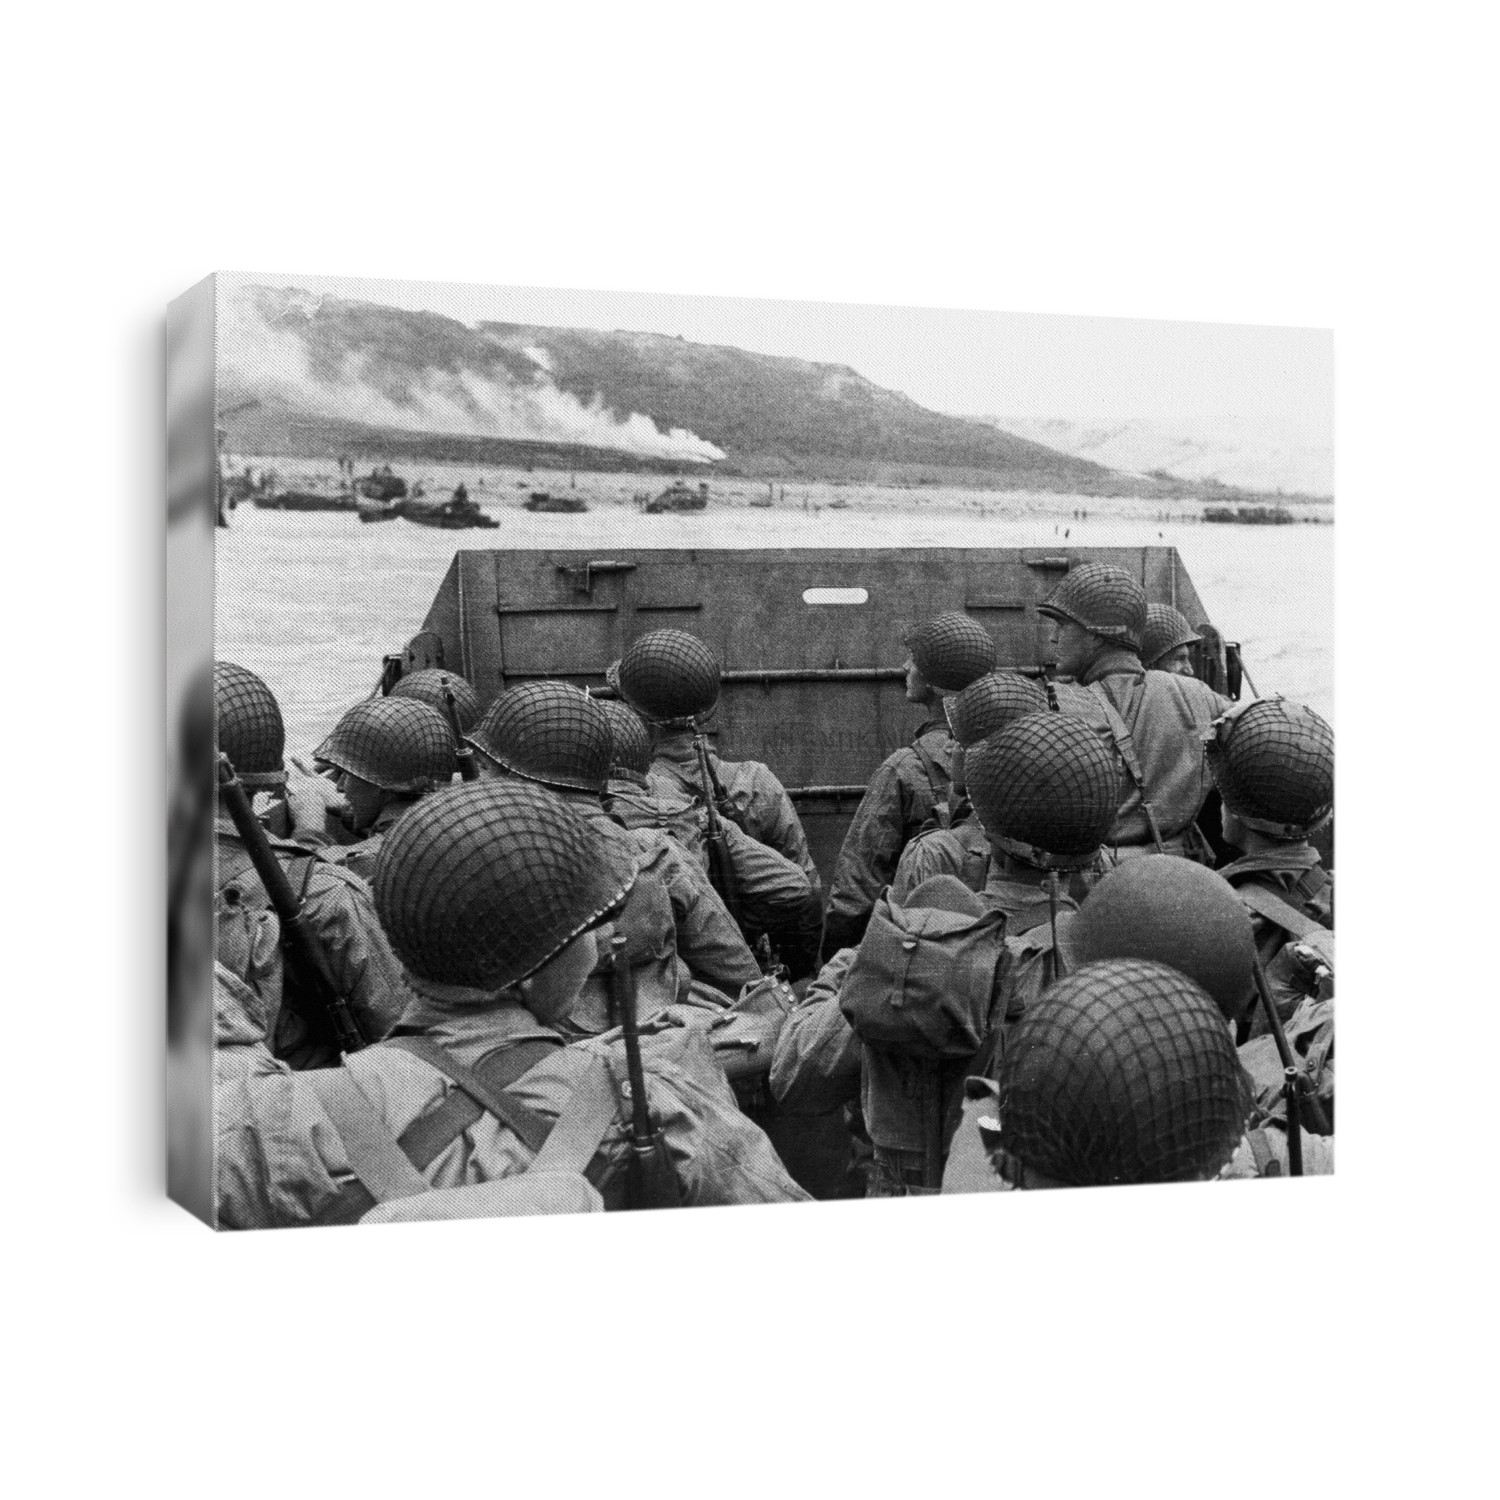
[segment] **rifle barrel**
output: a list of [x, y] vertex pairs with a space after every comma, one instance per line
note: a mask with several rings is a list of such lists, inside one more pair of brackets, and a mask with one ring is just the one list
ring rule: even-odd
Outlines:
[[[1271, 996], [1264, 968], [1257, 953], [1251, 961], [1259, 998], [1266, 1015], [1290, 1089], [1294, 1081], [1299, 1100], [1305, 1107], [1309, 1122], [1315, 1133], [1322, 1135], [1332, 1134], [1327, 1119], [1317, 1098], [1305, 1089], [1305, 1081], [1286, 1036], [1282, 1021]], [[1289, 1118], [1291, 1109], [1289, 1093], [1288, 1098]]]

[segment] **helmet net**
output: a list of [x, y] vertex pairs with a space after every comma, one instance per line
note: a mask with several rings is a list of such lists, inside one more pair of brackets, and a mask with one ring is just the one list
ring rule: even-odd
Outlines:
[[440, 669], [424, 669], [401, 676], [388, 695], [395, 698], [411, 698], [428, 704], [446, 716], [445, 688], [452, 691], [461, 735], [469, 733], [479, 718], [479, 699], [476, 690], [460, 675]]
[[721, 670], [717, 658], [705, 643], [685, 631], [661, 630], [642, 636], [629, 646], [620, 660], [617, 673], [618, 688], [624, 698], [648, 720], [665, 721], [693, 718], [709, 711], [719, 699]]
[[1075, 866], [1088, 861], [1107, 837], [1120, 803], [1120, 779], [1113, 756], [1089, 724], [1066, 714], [1041, 711], [1018, 720], [966, 749], [965, 782], [976, 813], [985, 831], [1018, 857], [1043, 865]]
[[1122, 569], [1099, 563], [1086, 563], [1070, 570], [1047, 600], [1038, 607], [1040, 613], [1069, 620], [1098, 635], [1141, 649], [1147, 618], [1147, 598], [1142, 584]]
[[1178, 647], [1196, 642], [1202, 638], [1182, 613], [1170, 605], [1148, 602], [1146, 622], [1140, 654], [1142, 660], [1148, 667]]
[[392, 827], [381, 846], [372, 883], [377, 912], [395, 952], [415, 975], [438, 982], [493, 990], [514, 984], [546, 962], [576, 936], [623, 902], [634, 879], [635, 867], [605, 841], [580, 814], [547, 789], [526, 782], [498, 780], [453, 784], [419, 801]]
[[645, 723], [635, 711], [625, 704], [614, 700], [599, 700], [599, 705], [605, 712], [611, 735], [611, 766], [643, 775], [649, 771], [653, 757], [649, 731]]
[[1283, 837], [1305, 837], [1327, 818], [1332, 808], [1334, 789], [1334, 739], [1332, 727], [1310, 708], [1278, 698], [1254, 701], [1241, 711], [1218, 722], [1208, 743], [1209, 765], [1226, 806], [1251, 826]]
[[974, 681], [948, 702], [947, 712], [950, 726], [959, 743], [967, 748], [1011, 723], [1030, 714], [1047, 710], [1048, 704], [1045, 692], [1038, 684], [1015, 672], [990, 672]]
[[1243, 1135], [1246, 1102], [1237, 1055], [1221, 1012], [1201, 987], [1166, 965], [1132, 960], [1114, 960], [1082, 967], [1047, 989], [1010, 1034], [1000, 1070], [1001, 1147], [1026, 1168], [1072, 1186], [1198, 1180], [1217, 1175]]
[[414, 698], [383, 697], [360, 702], [346, 712], [327, 739], [315, 751], [316, 757], [392, 793], [424, 792], [451, 779], [455, 765], [453, 735], [447, 720], [432, 705]]
[[996, 645], [987, 630], [975, 620], [959, 611], [949, 611], [919, 624], [908, 634], [906, 642], [913, 661], [922, 677], [931, 685], [945, 691], [960, 691], [995, 667]]
[[263, 679], [250, 670], [231, 662], [215, 661], [213, 673], [218, 750], [230, 760], [241, 779], [263, 784], [284, 779], [283, 761], [285, 745], [284, 724], [277, 700]]
[[541, 681], [521, 684], [502, 691], [470, 738], [470, 743], [490, 759], [514, 773], [549, 785], [602, 793], [608, 781], [611, 739], [609, 725], [601, 706], [584, 692], [562, 682]]

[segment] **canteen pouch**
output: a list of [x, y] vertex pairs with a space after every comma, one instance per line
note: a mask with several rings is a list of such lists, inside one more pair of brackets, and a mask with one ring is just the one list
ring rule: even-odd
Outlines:
[[888, 890], [880, 896], [840, 992], [840, 1008], [861, 1042], [933, 1061], [970, 1059], [984, 1043], [1004, 953], [1004, 916], [996, 910], [975, 916], [922, 907], [907, 907], [891, 900]]

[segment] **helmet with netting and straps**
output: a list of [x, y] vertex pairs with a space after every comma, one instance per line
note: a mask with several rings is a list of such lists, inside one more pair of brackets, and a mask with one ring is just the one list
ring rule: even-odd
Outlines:
[[1084, 563], [1070, 570], [1049, 597], [1036, 607], [1043, 616], [1071, 622], [1099, 636], [1140, 652], [1147, 621], [1147, 596], [1140, 582], [1120, 568], [1098, 563]]
[[1041, 712], [1022, 717], [965, 751], [965, 781], [976, 816], [993, 845], [1023, 862], [1041, 869], [1074, 870], [1089, 865], [1112, 827], [1121, 799], [1120, 778], [1113, 755], [1088, 723], [1065, 713]]
[[232, 662], [215, 661], [213, 671], [214, 698], [218, 751], [228, 757], [240, 781], [248, 788], [280, 787], [287, 782], [284, 766], [285, 734], [281, 712], [273, 692], [257, 674]]
[[606, 789], [610, 765], [611, 734], [602, 706], [582, 690], [562, 682], [548, 680], [520, 683], [502, 691], [467, 741], [479, 754], [513, 774], [554, 787], [601, 793]]
[[1216, 721], [1204, 734], [1209, 768], [1226, 808], [1249, 828], [1287, 841], [1307, 838], [1331, 817], [1334, 793], [1334, 737], [1332, 727], [1311, 709], [1278, 696], [1240, 704]]
[[426, 668], [403, 675], [390, 690], [389, 697], [414, 699], [429, 704], [447, 719], [445, 691], [452, 691], [460, 734], [469, 734], [479, 717], [480, 704], [476, 690], [460, 675], [441, 669]]
[[1140, 653], [1143, 664], [1149, 669], [1171, 652], [1182, 646], [1196, 643], [1203, 638], [1182, 613], [1170, 605], [1152, 602], [1147, 604], [1147, 615]]
[[710, 711], [719, 698], [721, 670], [719, 661], [707, 645], [692, 634], [670, 628], [646, 634], [631, 644], [607, 678], [625, 700], [648, 722], [669, 723], [689, 721]]
[[1048, 702], [1045, 692], [1037, 683], [1015, 672], [998, 670], [979, 677], [956, 695], [945, 700], [945, 708], [951, 730], [961, 746], [968, 748], [1013, 722], [1030, 714], [1048, 710]]
[[1165, 854], [1152, 854], [1122, 863], [1093, 886], [1080, 908], [1065, 925], [1063, 946], [1070, 968], [1108, 959], [1132, 958], [1165, 963], [1190, 977], [1209, 993], [1227, 1019], [1239, 1020], [1256, 998], [1254, 975], [1255, 939], [1251, 914], [1233, 888], [1220, 875], [1197, 862]]
[[931, 686], [945, 692], [959, 692], [995, 667], [997, 646], [988, 631], [977, 621], [960, 611], [949, 611], [918, 624], [905, 633], [904, 642], [922, 679]]
[[350, 708], [314, 753], [316, 757], [387, 792], [402, 794], [424, 793], [451, 780], [455, 767], [453, 736], [447, 720], [435, 707], [416, 699], [390, 696], [367, 699]]
[[547, 789], [525, 781], [494, 780], [452, 784], [417, 802], [392, 826], [381, 847], [372, 882], [376, 910], [394, 951], [413, 976], [432, 982], [494, 991], [514, 985], [544, 965], [575, 938], [621, 908], [636, 878], [636, 864], [602, 836], [585, 817]]
[[611, 738], [610, 766], [612, 771], [624, 771], [643, 778], [651, 767], [653, 754], [649, 731], [645, 723], [637, 713], [625, 703], [615, 700], [597, 700], [608, 721]]
[[1069, 1186], [1206, 1180], [1219, 1173], [1242, 1139], [1248, 1102], [1237, 1054], [1220, 1010], [1199, 984], [1165, 964], [1117, 958], [1080, 968], [1043, 991], [1008, 1036], [999, 1077], [1000, 1149], [1010, 1177], [1024, 1185], [1028, 1173]]

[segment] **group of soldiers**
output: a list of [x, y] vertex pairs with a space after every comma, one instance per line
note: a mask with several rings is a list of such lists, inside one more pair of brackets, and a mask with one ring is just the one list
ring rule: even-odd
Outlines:
[[[278, 701], [261, 677], [229, 662], [214, 666], [219, 778], [215, 883], [216, 1191], [220, 1224], [239, 1227], [1177, 1180], [1332, 1170], [1332, 882], [1310, 840], [1332, 814], [1332, 730], [1312, 710], [1276, 697], [1234, 704], [1192, 676], [1193, 627], [1118, 568], [1083, 564], [1046, 601], [1056, 664], [1039, 678], [997, 669], [994, 639], [968, 615], [943, 613], [909, 632], [905, 695], [928, 719], [874, 774], [843, 843], [826, 898], [792, 799], [767, 765], [719, 757], [704, 733], [720, 692], [721, 667], [707, 644], [680, 630], [653, 631], [632, 642], [596, 694], [553, 680], [507, 686], [487, 707], [456, 673], [420, 669], [344, 713], [306, 763], [288, 764]], [[1214, 788], [1222, 802], [1222, 838], [1239, 856], [1220, 868], [1197, 820]]]

